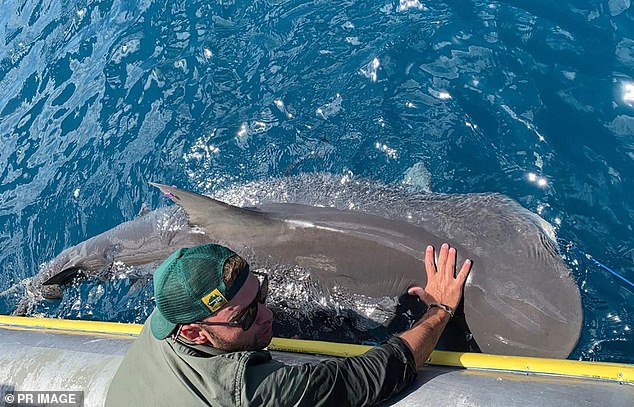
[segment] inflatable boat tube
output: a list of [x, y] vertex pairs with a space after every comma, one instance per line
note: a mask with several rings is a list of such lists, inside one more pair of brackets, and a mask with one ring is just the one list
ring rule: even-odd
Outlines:
[[[387, 405], [403, 406], [426, 405], [512, 406], [540, 405], [557, 407], [591, 405], [633, 407], [634, 403], [634, 365], [607, 363], [434, 351], [426, 367], [419, 372], [417, 379], [401, 397], [392, 400]], [[83, 391], [84, 406], [102, 406], [111, 380], [129, 347], [141, 329], [141, 325], [103, 322], [0, 316], [0, 396], [22, 391]], [[269, 348], [275, 358], [289, 364], [313, 363], [325, 357], [340, 357], [358, 355], [370, 348], [366, 346], [275, 338]]]

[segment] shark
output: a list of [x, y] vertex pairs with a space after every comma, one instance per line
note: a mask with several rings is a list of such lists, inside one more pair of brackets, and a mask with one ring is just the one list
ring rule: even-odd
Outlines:
[[[358, 193], [354, 201], [343, 199], [331, 190], [318, 189], [319, 203], [311, 203], [304, 195], [311, 185], [304, 176], [300, 181], [282, 180], [276, 185], [282, 189], [291, 186], [296, 196], [269, 193], [270, 186], [252, 186], [246, 195], [270, 195], [263, 199], [254, 199], [255, 205], [232, 203], [169, 185], [150, 183], [176, 204], [157, 209], [64, 250], [31, 279], [27, 291], [32, 294], [20, 303], [15, 313], [25, 314], [35, 298], [58, 298], [63, 294], [60, 288], [80, 276], [104, 278], [119, 263], [132, 279], [149, 274], [176, 249], [211, 242], [227, 246], [248, 260], [252, 269], [278, 270], [278, 295], [287, 295], [286, 306], [294, 298], [305, 299], [292, 309], [300, 315], [304, 307], [322, 304], [320, 308], [336, 307], [339, 314], [357, 318], [360, 327], [396, 329], [392, 322], [403, 311], [402, 307], [408, 286], [425, 284], [424, 251], [427, 244], [439, 248], [444, 241], [457, 249], [459, 265], [467, 258], [472, 259], [472, 269], [465, 285], [463, 300], [456, 318], [460, 333], [474, 342], [477, 350], [487, 353], [558, 358], [566, 358], [576, 346], [581, 331], [583, 316], [580, 293], [574, 277], [558, 250], [551, 225], [510, 198], [500, 194], [415, 194], [402, 189], [393, 194], [386, 185], [373, 192]], [[236, 197], [228, 191], [226, 201]], [[369, 203], [361, 204], [365, 195]]]

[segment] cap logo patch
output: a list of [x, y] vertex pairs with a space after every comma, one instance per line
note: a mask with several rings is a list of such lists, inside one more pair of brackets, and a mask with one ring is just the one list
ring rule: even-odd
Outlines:
[[228, 302], [222, 294], [219, 289], [216, 288], [208, 294], [201, 299], [203, 303], [210, 311], [214, 313], [218, 310]]

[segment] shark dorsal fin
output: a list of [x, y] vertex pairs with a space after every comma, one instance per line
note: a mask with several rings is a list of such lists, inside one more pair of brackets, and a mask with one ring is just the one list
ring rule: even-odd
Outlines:
[[265, 214], [253, 210], [237, 207], [203, 195], [171, 186], [150, 182], [149, 184], [159, 189], [168, 197], [184, 209], [188, 216], [190, 224], [206, 228], [212, 225], [217, 225], [225, 223], [237, 224], [260, 225], [269, 224], [276, 221], [267, 218]]

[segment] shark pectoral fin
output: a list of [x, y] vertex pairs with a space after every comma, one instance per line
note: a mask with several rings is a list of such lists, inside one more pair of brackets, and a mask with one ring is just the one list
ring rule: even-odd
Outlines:
[[79, 267], [72, 267], [64, 269], [41, 284], [45, 286], [50, 285], [63, 285], [71, 283], [75, 278], [83, 276], [84, 274], [83, 270]]
[[223, 224], [227, 223], [252, 226], [257, 225], [271, 224], [274, 220], [267, 218], [265, 214], [248, 209], [234, 206], [214, 199], [209, 197], [175, 187], [151, 182], [148, 183], [157, 188], [173, 201], [179, 205], [184, 209], [188, 216], [190, 224], [199, 226], [203, 228], [210, 225]]

